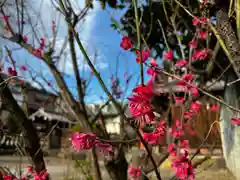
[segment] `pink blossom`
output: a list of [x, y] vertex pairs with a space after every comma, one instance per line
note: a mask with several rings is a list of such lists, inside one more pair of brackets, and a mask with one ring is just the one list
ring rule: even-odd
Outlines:
[[158, 67], [158, 65], [155, 59], [152, 59], [150, 63], [151, 65], [152, 66], [147, 69], [147, 74], [154, 77], [158, 74], [155, 69], [154, 71], [155, 66], [156, 67]]
[[171, 133], [173, 137], [179, 138], [183, 136], [184, 134], [184, 130], [182, 128], [178, 129], [174, 127], [175, 128], [171, 128], [170, 133]]
[[169, 61], [173, 60], [174, 55], [172, 50], [168, 50], [170, 51], [164, 52], [163, 56], [164, 60]]
[[179, 155], [181, 156], [185, 156], [183, 157], [189, 158], [189, 153], [188, 149], [184, 148], [180, 148]]
[[20, 84], [23, 85], [24, 85], [25, 81], [24, 80], [20, 80]]
[[73, 133], [72, 134], [72, 145], [75, 149], [76, 151], [80, 151], [85, 149], [87, 149], [85, 150], [90, 149], [95, 145], [96, 141], [96, 135], [91, 133], [86, 133], [88, 134], [76, 132]]
[[192, 102], [190, 106], [190, 111], [194, 113], [198, 113], [199, 112], [201, 107], [201, 103], [198, 101], [194, 102]]
[[178, 157], [172, 161], [172, 167], [175, 172], [177, 177], [182, 180], [186, 180], [186, 179], [190, 180], [194, 179], [194, 170], [191, 163], [186, 156], [180, 156]]
[[12, 180], [17, 179], [15, 177], [5, 174], [2, 175], [2, 176], [4, 180]]
[[33, 49], [33, 53], [32, 51], [33, 55], [34, 55], [40, 58], [41, 58], [43, 53], [41, 49], [40, 48], [38, 49]]
[[185, 74], [182, 76], [182, 80], [187, 82], [191, 82], [193, 79], [193, 74]]
[[205, 60], [207, 57], [209, 53], [209, 49], [205, 48], [201, 50], [195, 50], [195, 51], [192, 55], [192, 59], [195, 60]]
[[155, 133], [162, 135], [164, 135], [166, 130], [166, 122], [164, 120], [160, 120], [160, 121], [157, 126], [155, 130]]
[[192, 20], [193, 25], [198, 25], [200, 23], [198, 18], [197, 17], [193, 17], [195, 18]]
[[184, 102], [184, 97], [180, 97], [176, 96], [174, 99], [177, 104], [183, 104]]
[[156, 122], [155, 115], [152, 111], [150, 111], [146, 113], [140, 117], [137, 117], [138, 122], [140, 122], [139, 125], [140, 123], [140, 127], [142, 127], [146, 125], [147, 124], [154, 124]]
[[122, 38], [121, 44], [120, 42], [120, 47], [125, 50], [128, 50], [132, 48], [132, 44], [129, 38], [125, 36]]
[[10, 67], [8, 69], [8, 74], [12, 76], [17, 76], [17, 71], [14, 69]]
[[32, 177], [27, 176], [19, 178], [17, 178], [13, 175], [5, 174], [0, 174], [0, 178], [1, 177], [5, 180], [28, 180], [33, 177], [34, 180], [45, 180], [47, 179], [49, 175], [47, 171], [45, 170], [39, 173], [37, 173], [32, 169], [33, 168], [29, 166], [28, 175], [31, 175]]
[[158, 125], [156, 127], [154, 131], [150, 133], [144, 133], [143, 136], [144, 140], [148, 143], [151, 144], [158, 144], [162, 142], [163, 138], [165, 135], [166, 123], [164, 121], [160, 121]]
[[152, 88], [151, 86], [144, 86], [140, 85], [138, 86], [132, 90], [132, 92], [137, 93], [141, 93], [147, 95], [149, 100], [153, 97], [153, 93]]
[[129, 107], [131, 112], [133, 116], [140, 116], [151, 111], [151, 106], [149, 102], [153, 95], [152, 90], [150, 87], [144, 86], [138, 86], [137, 88], [133, 89], [134, 95], [133, 93], [132, 97], [128, 97], [129, 102], [130, 100]]
[[28, 69], [28, 67], [23, 65], [22, 67], [21, 65], [20, 69], [23, 71], [27, 71]]
[[199, 19], [201, 23], [205, 23], [203, 24], [209, 23], [210, 19], [207, 17], [200, 17]]
[[207, 32], [205, 31], [201, 31], [199, 34], [200, 39], [205, 40], [207, 36]]
[[181, 68], [187, 65], [188, 63], [185, 59], [181, 59], [177, 61], [175, 65], [176, 68]]
[[[150, 50], [148, 49], [146, 50], [142, 50], [142, 63], [145, 63], [149, 57], [150, 55]], [[137, 49], [136, 51], [136, 56], [137, 54], [136, 62], [139, 63], [140, 63], [141, 59], [140, 58], [140, 53]]]
[[34, 172], [33, 167], [34, 166], [28, 166], [27, 168], [29, 173], [33, 174], [32, 173]]
[[149, 144], [150, 144], [154, 145], [158, 143], [159, 137], [157, 134], [153, 133], [144, 133], [143, 136], [144, 141], [145, 141]]
[[176, 156], [177, 154], [176, 149], [176, 145], [174, 144], [169, 144], [168, 147], [168, 153], [172, 156]]
[[173, 137], [179, 138], [183, 136], [184, 134], [184, 128], [182, 127], [184, 127], [180, 120], [176, 120], [175, 123], [172, 128], [169, 128], [169, 131]]
[[98, 140], [97, 139], [95, 145], [98, 151], [104, 154], [108, 154], [113, 152], [113, 148], [112, 145], [108, 144], [109, 143], [104, 143]]
[[181, 148], [188, 149], [189, 147], [189, 141], [185, 139], [180, 139], [180, 146]]
[[197, 41], [193, 39], [193, 40], [190, 41], [188, 45], [190, 48], [195, 49], [197, 48]]
[[129, 165], [128, 172], [129, 177], [132, 178], [139, 178], [141, 174], [141, 169], [140, 168], [133, 165]]
[[194, 17], [194, 19], [192, 21], [193, 25], [197, 26], [198, 25], [203, 23], [204, 24], [208, 23], [209, 22], [209, 18], [203, 17], [199, 17], [201, 18]]
[[43, 171], [39, 173], [34, 175], [34, 180], [46, 180], [48, 176], [48, 172], [44, 171]]
[[25, 34], [23, 37], [24, 42], [27, 42], [28, 40], [28, 38]]
[[193, 97], [198, 97], [199, 96], [199, 92], [197, 87], [192, 87], [191, 86], [190, 91]]
[[232, 124], [235, 125], [239, 126], [240, 124], [240, 118], [238, 117], [234, 117], [236, 118], [232, 118]]
[[217, 105], [212, 105], [211, 108], [212, 111], [218, 112], [219, 110], [219, 106]]
[[185, 111], [184, 114], [184, 119], [188, 120], [192, 118], [193, 114], [192, 112]]
[[44, 38], [40, 38], [40, 45], [39, 49], [41, 50], [45, 50], [44, 49], [46, 45], [45, 44], [45, 39]]
[[188, 88], [186, 88], [190, 85], [187, 84], [190, 83], [193, 81], [193, 76], [194, 78], [193, 74], [184, 74], [181, 78], [181, 80], [176, 83], [176, 85], [182, 87], [183, 90], [188, 90]]
[[181, 129], [183, 127], [181, 122], [178, 118], [175, 122], [175, 126], [179, 129]]
[[6, 23], [8, 21], [10, 16], [3, 16], [1, 17], [0, 18], [0, 19], [5, 21]]

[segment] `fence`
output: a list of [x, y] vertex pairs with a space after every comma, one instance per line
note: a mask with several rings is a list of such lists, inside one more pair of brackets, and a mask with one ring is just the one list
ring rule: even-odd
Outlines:
[[[202, 104], [200, 112], [191, 120], [187, 122], [191, 125], [192, 125], [194, 130], [195, 130], [195, 134], [193, 136], [186, 128], [186, 136], [185, 138], [189, 140], [190, 146], [192, 148], [198, 148], [206, 137], [209, 136], [208, 137], [203, 146], [203, 148], [221, 148], [221, 143], [220, 128], [219, 123], [214, 123], [215, 121], [219, 121], [219, 112], [213, 111], [209, 109], [207, 105], [203, 105]], [[174, 120], [180, 119], [181, 115], [181, 111], [180, 107], [174, 107], [172, 110], [173, 121]], [[208, 136], [209, 131], [210, 131], [210, 133]], [[211, 132], [210, 130], [210, 127], [211, 128]]]

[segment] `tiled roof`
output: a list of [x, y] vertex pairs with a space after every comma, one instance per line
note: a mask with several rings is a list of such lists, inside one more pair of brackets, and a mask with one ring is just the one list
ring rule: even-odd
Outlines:
[[[170, 90], [174, 92], [183, 92], [183, 90], [178, 86], [175, 84], [180, 80], [169, 80], [167, 84], [164, 84], [163, 81], [160, 81], [160, 83], [154, 83], [153, 88], [155, 93], [168, 93]], [[207, 91], [220, 91], [224, 89], [225, 83], [223, 80], [217, 80], [213, 79], [213, 80], [207, 82], [202, 89], [206, 90]]]
[[32, 119], [30, 120], [35, 121], [36, 118], [40, 118], [41, 117], [45, 120], [51, 121], [53, 120], [57, 120], [61, 122], [73, 123], [70, 120], [63, 116], [63, 115], [51, 112], [47, 112], [43, 109], [45, 108], [40, 108], [40, 109], [31, 115], [30, 114], [29, 119]]

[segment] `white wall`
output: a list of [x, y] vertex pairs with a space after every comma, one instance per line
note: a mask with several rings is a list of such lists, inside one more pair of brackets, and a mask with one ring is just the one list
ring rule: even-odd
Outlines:
[[[239, 118], [239, 113], [234, 112], [227, 107], [223, 105], [222, 106], [221, 111], [220, 122], [221, 136], [223, 152], [226, 163], [227, 168], [234, 174], [237, 180], [240, 180], [240, 127], [237, 126], [232, 124], [231, 120], [233, 116], [234, 117], [238, 116]], [[236, 85], [238, 84], [234, 84], [234, 85], [226, 87], [224, 100], [230, 105], [239, 109], [239, 95], [237, 95], [237, 91], [239, 91], [239, 86]], [[233, 81], [234, 79], [230, 77], [229, 82]]]

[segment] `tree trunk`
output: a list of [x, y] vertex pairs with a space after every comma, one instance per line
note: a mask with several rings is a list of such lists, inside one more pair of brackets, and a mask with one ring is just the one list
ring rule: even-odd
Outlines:
[[[240, 78], [240, 47], [239, 40], [235, 32], [228, 15], [228, 9], [226, 6], [215, 4], [220, 7], [219, 8], [218, 12], [217, 10], [216, 13], [217, 22], [216, 26], [220, 36], [224, 42], [228, 51], [231, 55], [232, 61], [234, 62], [230, 62], [237, 77]], [[231, 61], [230, 58], [229, 61]]]
[[109, 161], [105, 163], [105, 166], [108, 172], [111, 179], [114, 180], [127, 180], [127, 176], [128, 164], [125, 157], [125, 152], [124, 154], [123, 150], [120, 150], [120, 153], [117, 159], [115, 160]]
[[[27, 142], [27, 145], [26, 150], [31, 158], [35, 167], [36, 171], [39, 172], [43, 170], [45, 170], [45, 165], [43, 157], [43, 153], [40, 148], [39, 139], [37, 135], [36, 131], [32, 123], [26, 116], [23, 110], [20, 108], [9, 89], [9, 88], [4, 85], [3, 85], [1, 89], [0, 95], [2, 103], [2, 104], [12, 115], [15, 122], [19, 127], [22, 131]], [[4, 82], [3, 78], [0, 75], [0, 83]]]
[[94, 170], [95, 180], [102, 180], [102, 173], [101, 173], [98, 159], [96, 149], [97, 148], [93, 147], [92, 151], [91, 155], [92, 153], [93, 166]]

